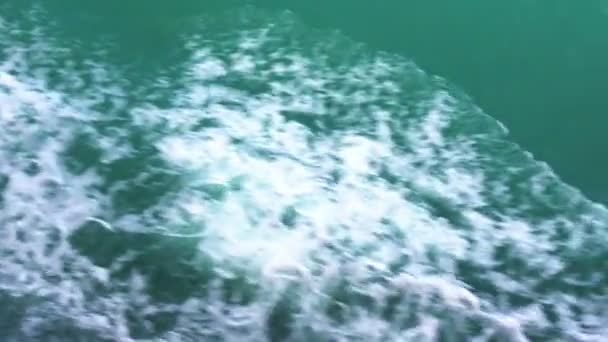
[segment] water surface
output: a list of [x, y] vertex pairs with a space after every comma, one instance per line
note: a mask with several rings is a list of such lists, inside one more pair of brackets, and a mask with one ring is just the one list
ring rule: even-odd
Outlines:
[[[93, 2], [59, 1], [24, 3], [16, 1], [0, 4], [0, 294], [2, 331], [7, 341], [440, 341], [552, 340], [601, 341], [607, 334], [608, 211], [559, 178], [548, 163], [538, 161], [516, 137], [508, 134], [509, 121], [485, 109], [482, 93], [470, 95], [466, 86], [485, 79], [487, 88], [501, 87], [487, 76], [460, 78], [448, 72], [437, 77], [432, 62], [414, 44], [407, 54], [405, 40], [388, 48], [378, 34], [401, 16], [387, 9], [385, 20], [373, 19], [382, 8], [345, 8], [331, 20], [331, 5], [313, 19], [305, 7], [232, 2]], [[366, 9], [372, 22], [366, 37], [354, 22]]]

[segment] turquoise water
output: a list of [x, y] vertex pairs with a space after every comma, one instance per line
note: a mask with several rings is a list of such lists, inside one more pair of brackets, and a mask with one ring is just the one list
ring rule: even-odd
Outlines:
[[[461, 17], [474, 9], [516, 15], [515, 7], [455, 7], [439, 12], [439, 5], [343, 5], [192, 1], [168, 2], [12, 1], [0, 3], [0, 330], [8, 341], [603, 341], [608, 323], [608, 210], [588, 198], [604, 199], [601, 150], [572, 143], [567, 150], [549, 127], [568, 127], [568, 106], [579, 109], [581, 123], [597, 118], [580, 137], [588, 143], [600, 136], [602, 118], [589, 107], [601, 109], [600, 77], [579, 69], [587, 78], [584, 100], [562, 96], [578, 86], [551, 88], [563, 76], [554, 75], [562, 57], [544, 63], [548, 72], [531, 75], [534, 58], [518, 64], [522, 52], [477, 54], [480, 45], [497, 52], [491, 17], [474, 23]], [[601, 67], [605, 44], [596, 30], [576, 51], [594, 48], [595, 55], [585, 55], [588, 68]], [[602, 25], [602, 8], [587, 8], [596, 16], [580, 20], [581, 25]], [[583, 156], [586, 150], [598, 169], [569, 166]], [[434, 12], [455, 15], [430, 25], [420, 18]], [[507, 86], [496, 78], [501, 75], [523, 87]], [[538, 15], [538, 2], [522, 2]], [[518, 67], [491, 68], [507, 60]], [[577, 19], [587, 10], [563, 12]], [[550, 123], [543, 108], [560, 118]], [[557, 47], [548, 41], [538, 51]], [[461, 41], [459, 36], [480, 31]]]

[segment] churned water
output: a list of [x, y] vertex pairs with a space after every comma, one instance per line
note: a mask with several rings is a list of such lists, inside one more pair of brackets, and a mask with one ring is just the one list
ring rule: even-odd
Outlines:
[[336, 30], [312, 27], [291, 11], [248, 4], [208, 4], [207, 11], [190, 11], [187, 6], [136, 2], [137, 6], [159, 6], [149, 13], [128, 5], [9, 1], [0, 5], [0, 324], [4, 341], [603, 341], [608, 335], [608, 211], [559, 179], [548, 165], [539, 161], [508, 137], [505, 128], [448, 81], [426, 72], [401, 54], [376, 50]]

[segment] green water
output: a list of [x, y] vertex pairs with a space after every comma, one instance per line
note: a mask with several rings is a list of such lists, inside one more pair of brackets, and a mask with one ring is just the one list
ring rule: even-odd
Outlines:
[[469, 1], [463, 4], [434, 1], [128, 1], [7, 1], [0, 3], [0, 329], [6, 341], [600, 341], [608, 335], [608, 211], [602, 205], [608, 198], [604, 149], [605, 77], [608, 73], [608, 4], [604, 1]]

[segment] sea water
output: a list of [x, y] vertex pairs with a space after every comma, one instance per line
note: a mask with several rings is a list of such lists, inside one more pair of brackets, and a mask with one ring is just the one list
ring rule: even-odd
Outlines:
[[164, 3], [148, 13], [135, 5], [64, 2], [16, 3], [0, 4], [0, 329], [4, 341], [602, 341], [608, 334], [608, 211], [559, 179], [551, 168], [509, 138], [506, 128], [451, 82], [427, 72], [403, 55], [375, 49], [336, 30], [313, 27], [289, 10], [245, 4], [209, 4], [205, 11], [192, 11]]

